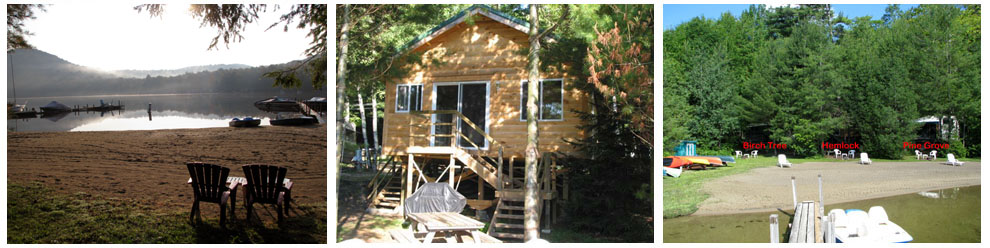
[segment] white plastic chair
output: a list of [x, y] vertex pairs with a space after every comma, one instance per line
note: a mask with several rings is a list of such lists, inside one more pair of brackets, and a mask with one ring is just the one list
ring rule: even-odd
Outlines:
[[943, 163], [946, 164], [957, 166], [960, 166], [964, 164], [964, 162], [956, 160], [956, 159], [952, 153], [949, 153], [947, 156], [947, 162]]
[[735, 152], [735, 156], [736, 158], [740, 158], [742, 155], [742, 151], [736, 150]]
[[915, 155], [916, 153], [917, 160], [921, 160], [922, 155], [920, 151], [919, 150], [915, 150]]
[[849, 158], [854, 159], [855, 157], [855, 150], [849, 150], [847, 154], [847, 155]]
[[833, 153], [835, 157], [835, 158], [840, 159], [841, 159], [841, 155], [839, 149], [835, 149], [834, 148]]
[[751, 152], [751, 153], [750, 157], [752, 158], [756, 158], [758, 153], [758, 150], [754, 150], [752, 151]]
[[787, 160], [785, 155], [783, 154], [779, 154], [778, 157], [778, 161], [777, 165], [782, 168], [786, 166], [787, 167], [792, 167], [792, 164], [788, 161]]
[[929, 158], [934, 161], [935, 160], [937, 159], [936, 153], [937, 155], [937, 150], [933, 150], [930, 152], [930, 156]]
[[867, 153], [860, 153], [860, 164], [871, 164], [872, 162], [872, 160], [870, 160]]

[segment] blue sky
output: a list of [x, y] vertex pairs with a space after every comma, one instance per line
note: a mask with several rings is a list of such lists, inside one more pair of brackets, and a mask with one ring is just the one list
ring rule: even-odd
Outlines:
[[[682, 23], [690, 20], [695, 17], [702, 16], [711, 19], [717, 19], [725, 12], [730, 12], [734, 17], [739, 17], [741, 13], [749, 8], [749, 4], [663, 4], [663, 24], [664, 30], [671, 29]], [[884, 13], [887, 4], [833, 4], [832, 7], [838, 15], [840, 12], [851, 19], [862, 16], [870, 15], [875, 19], [879, 19]], [[917, 6], [917, 4], [901, 4], [901, 10], [906, 10]]]

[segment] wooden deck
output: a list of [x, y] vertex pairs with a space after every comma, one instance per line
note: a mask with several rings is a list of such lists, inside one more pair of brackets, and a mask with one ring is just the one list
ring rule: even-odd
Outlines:
[[812, 201], [805, 201], [798, 204], [795, 210], [791, 225], [790, 234], [788, 240], [789, 243], [823, 243], [823, 238], [821, 230], [821, 217], [816, 203]]

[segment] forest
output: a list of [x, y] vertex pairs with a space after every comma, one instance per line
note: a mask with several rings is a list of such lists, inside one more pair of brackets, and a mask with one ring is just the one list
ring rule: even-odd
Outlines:
[[822, 142], [858, 143], [871, 157], [901, 159], [910, 152], [901, 143], [916, 141], [922, 126], [916, 120], [932, 116], [946, 120], [956, 119], [958, 128], [936, 138], [935, 142], [949, 144], [950, 148], [943, 152], [965, 157], [980, 157], [980, 5], [922, 5], [908, 9], [889, 4], [881, 17], [862, 16], [852, 17], [837, 13], [828, 5], [806, 5], [770, 8], [763, 5], [752, 5], [737, 17], [727, 13], [716, 19], [698, 17], [663, 32], [663, 151], [670, 154], [680, 140], [698, 140], [698, 154], [727, 155], [742, 148], [742, 142], [770, 142], [789, 145], [784, 154], [806, 157], [823, 155]]

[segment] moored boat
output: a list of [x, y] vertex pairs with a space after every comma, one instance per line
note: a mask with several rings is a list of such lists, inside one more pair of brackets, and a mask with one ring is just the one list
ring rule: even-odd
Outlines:
[[311, 109], [318, 112], [326, 112], [327, 110], [327, 99], [322, 97], [314, 97], [310, 99], [302, 102], [305, 104]]
[[232, 127], [256, 127], [260, 125], [261, 121], [261, 119], [250, 117], [247, 117], [243, 118], [234, 118], [229, 122], [229, 126]]
[[298, 117], [280, 118], [270, 120], [270, 125], [283, 126], [293, 126], [312, 125], [318, 123], [318, 121], [315, 117], [307, 116], [296, 116]]
[[53, 101], [48, 104], [39, 108], [46, 113], [50, 113], [65, 112], [72, 111], [72, 109], [66, 105], [63, 104], [56, 101]]
[[905, 243], [913, 241], [913, 237], [909, 234], [901, 227], [888, 219], [885, 209], [880, 206], [872, 206], [868, 212], [858, 209], [832, 209], [828, 214], [835, 217], [835, 221], [834, 225], [836, 241], [840, 243]]
[[266, 99], [255, 102], [254, 105], [259, 109], [263, 111], [272, 112], [300, 112], [299, 103], [294, 100], [283, 98], [276, 97], [278, 96]]

